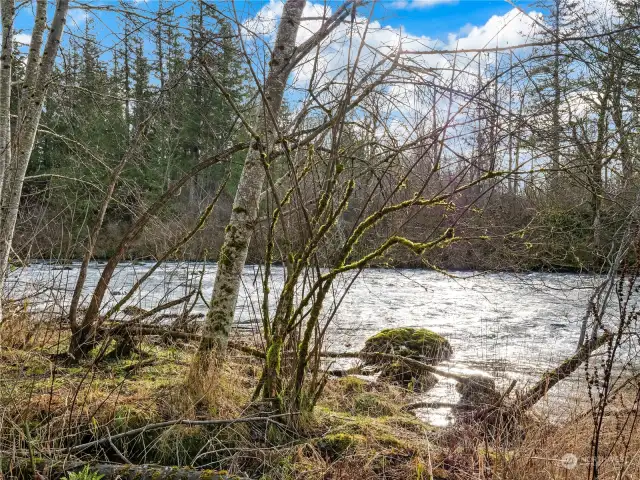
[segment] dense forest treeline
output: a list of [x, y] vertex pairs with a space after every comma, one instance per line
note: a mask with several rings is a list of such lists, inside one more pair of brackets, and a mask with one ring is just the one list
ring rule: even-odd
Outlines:
[[[419, 97], [434, 110], [415, 129], [438, 131], [446, 122], [442, 112], [465, 101], [472, 102], [444, 142], [432, 142], [427, 135], [403, 151], [392, 169], [376, 163], [374, 141], [383, 122], [371, 111], [345, 127], [342, 137], [347, 165], [358, 179], [355, 193], [338, 224], [345, 236], [364, 204], [409, 198], [429, 175], [428, 191], [437, 192], [455, 181], [501, 170], [510, 173], [496, 179], [489, 192], [484, 185], [461, 193], [450, 205], [429, 209], [414, 206], [398, 217], [384, 219], [357, 246], [365, 251], [401, 226], [416, 238], [441, 226], [453, 226], [463, 240], [423, 258], [395, 249], [373, 264], [488, 269], [596, 269], [607, 263], [606, 247], [625, 219], [637, 189], [638, 114], [637, 53], [640, 38], [633, 27], [638, 12], [621, 0], [615, 2], [618, 19], [614, 34], [604, 15], [561, 0], [540, 6], [545, 14], [536, 37], [544, 44], [516, 52], [490, 51], [472, 55], [466, 66], [475, 75], [450, 81], [436, 76]], [[63, 261], [82, 257], [91, 222], [99, 211], [110, 176], [132, 147], [138, 129], [144, 136], [143, 144], [136, 146], [135, 158], [124, 165], [93, 249], [96, 259], [112, 256], [123, 233], [158, 195], [203, 158], [250, 138], [239, 117], [210, 78], [213, 73], [248, 118], [255, 115], [256, 94], [251, 87], [251, 75], [260, 75], [248, 59], [246, 40], [237, 36], [228, 15], [201, 1], [183, 9], [159, 2], [153, 19], [126, 9], [119, 15], [116, 39], [105, 44], [96, 34], [98, 27], [93, 15], [62, 45], [27, 174], [14, 249], [18, 258], [55, 258]], [[190, 178], [166, 208], [156, 214], [148, 233], [137, 239], [126, 253], [129, 258], [156, 257], [191, 226], [222, 186], [222, 195], [206, 225], [173, 257], [192, 259], [217, 259], [244, 158], [239, 152]], [[266, 215], [259, 222], [249, 253], [249, 262], [263, 259], [268, 223]], [[284, 131], [298, 121], [299, 105], [295, 92], [286, 101], [279, 118]], [[27, 51], [16, 42], [13, 73], [15, 96], [19, 96]], [[295, 211], [283, 215], [293, 231], [303, 235]], [[309, 128], [321, 117], [304, 119]], [[395, 188], [395, 181], [404, 178], [403, 190]], [[447, 82], [454, 86], [455, 94], [447, 94]], [[320, 250], [330, 257], [330, 243]]]

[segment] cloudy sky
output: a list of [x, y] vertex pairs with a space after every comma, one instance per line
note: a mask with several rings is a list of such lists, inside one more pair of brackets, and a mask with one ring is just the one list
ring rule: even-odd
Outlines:
[[[370, 6], [360, 8], [359, 14], [376, 20], [376, 27], [402, 32], [403, 36], [427, 38], [436, 42], [435, 44], [444, 47], [459, 44], [460, 48], [472, 48], [483, 47], [489, 39], [494, 47], [496, 41], [505, 46], [516, 41], [528, 38], [531, 33], [531, 19], [519, 12], [514, 5], [531, 14], [535, 14], [536, 10], [528, 4], [523, 2], [511, 4], [504, 1], [464, 0], [378, 0], [372, 10]], [[277, 17], [282, 8], [282, 0], [253, 0], [237, 3], [239, 12], [243, 17], [263, 20], [273, 15]], [[308, 1], [306, 15], [312, 15], [313, 9], [318, 10], [325, 7], [334, 10], [342, 3], [338, 1]]]
[[[409, 34], [438, 38], [445, 40], [452, 34], [457, 35], [471, 30], [475, 27], [482, 27], [493, 17], [499, 17], [510, 11], [513, 7], [506, 1], [464, 0], [381, 0], [376, 3], [373, 17], [383, 25], [395, 28], [401, 28]], [[247, 2], [247, 12], [255, 12], [272, 4], [282, 2], [254, 0]], [[329, 6], [335, 8], [341, 2], [328, 2]], [[519, 3], [524, 9], [529, 10], [527, 3]], [[325, 2], [314, 2], [321, 4]]]
[[[382, 27], [400, 30], [405, 34], [418, 37], [427, 37], [441, 41], [443, 45], [449, 44], [452, 37], [459, 38], [485, 36], [489, 33], [494, 34], [496, 30], [508, 30], [511, 37], [523, 30], [511, 17], [510, 25], [505, 25], [505, 18], [510, 19], [509, 14], [514, 7], [505, 1], [467, 0], [377, 0], [372, 16]], [[278, 12], [281, 8], [282, 0], [235, 0], [235, 11], [242, 20], [247, 20], [258, 15], [263, 15], [270, 10]], [[21, 30], [22, 40], [27, 38], [32, 20], [29, 6], [26, 1], [26, 7], [22, 9], [16, 26]], [[86, 15], [83, 10], [71, 8], [69, 28], [82, 28]], [[116, 28], [107, 13], [91, 14], [101, 18], [95, 26], [106, 32]], [[157, 9], [157, 0], [134, 0], [138, 6], [153, 11]], [[164, 6], [174, 2], [178, 11], [188, 11], [189, 1], [164, 0]], [[118, 5], [114, 0], [89, 0], [81, 2], [85, 5]], [[325, 5], [334, 10], [341, 2], [331, 0], [326, 2], [314, 2], [316, 6]], [[217, 3], [221, 9], [229, 9], [230, 1], [211, 0], [211, 3]], [[528, 4], [521, 2], [517, 4], [527, 11], [533, 10]], [[370, 15], [369, 7], [361, 8], [361, 14]]]

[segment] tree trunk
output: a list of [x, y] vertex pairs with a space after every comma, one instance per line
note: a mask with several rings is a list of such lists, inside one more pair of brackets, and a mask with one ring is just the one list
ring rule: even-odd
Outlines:
[[242, 274], [257, 216], [261, 191], [266, 175], [261, 155], [265, 155], [277, 134], [276, 123], [279, 116], [286, 84], [292, 65], [291, 59], [295, 52], [295, 41], [306, 0], [287, 0], [284, 7], [270, 64], [270, 70], [264, 86], [261, 111], [259, 115], [257, 132], [260, 137], [248, 152], [237, 190], [230, 219], [226, 229], [224, 242], [219, 255], [218, 266], [210, 308], [207, 315], [206, 328], [206, 337], [201, 344], [201, 352], [215, 351], [219, 354], [225, 350], [233, 321]]
[[58, 0], [42, 57], [40, 54], [46, 23], [47, 0], [38, 0], [35, 19], [23, 86], [23, 93], [18, 109], [15, 132], [11, 132], [9, 110], [11, 101], [10, 90], [5, 84], [6, 76], [11, 77], [11, 52], [13, 37], [13, 27], [14, 5], [13, 0], [3, 0], [2, 5], [3, 39], [2, 46], [2, 63], [0, 77], [0, 142], [5, 145], [0, 156], [0, 181], [2, 188], [0, 195], [1, 214], [0, 219], [0, 298], [4, 285], [4, 281], [8, 271], [8, 264], [26, 170], [33, 148], [42, 110], [44, 99], [47, 91], [64, 28], [70, 0]]
[[599, 107], [597, 123], [597, 135], [593, 151], [591, 171], [591, 194], [592, 212], [593, 243], [596, 256], [602, 246], [602, 235], [601, 216], [602, 200], [604, 196], [603, 170], [606, 166], [606, 150], [609, 132], [608, 114], [609, 103], [615, 77], [615, 70], [611, 67], [608, 75], [604, 80], [603, 91], [599, 99], [600, 103]]
[[[4, 184], [7, 166], [11, 160], [11, 89], [12, 65], [13, 20], [15, 8], [13, 0], [3, 0], [1, 3], [2, 29], [2, 44], [0, 56], [0, 200], [2, 197], [2, 185]], [[6, 274], [6, 265], [0, 262], [0, 300], [2, 296], [2, 289], [4, 285], [4, 278]], [[0, 303], [0, 322], [2, 319], [2, 309]]]
[[555, 12], [554, 44], [553, 79], [553, 96], [552, 119], [551, 146], [551, 188], [555, 190], [560, 167], [560, 131], [561, 129], [560, 122], [561, 90], [560, 77], [560, 59], [561, 53], [560, 46], [561, 42], [560, 37], [560, 23], [561, 19], [560, 12], [560, 6], [558, 1]]

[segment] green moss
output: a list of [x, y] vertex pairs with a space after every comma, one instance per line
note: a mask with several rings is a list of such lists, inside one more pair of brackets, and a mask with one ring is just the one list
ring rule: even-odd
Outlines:
[[389, 416], [397, 412], [397, 409], [389, 402], [384, 399], [379, 395], [372, 393], [361, 393], [356, 398], [354, 402], [354, 409], [356, 414], [374, 417]]
[[45, 374], [49, 372], [49, 368], [46, 365], [40, 364], [37, 365], [33, 365], [27, 368], [25, 373], [29, 376], [36, 376]]
[[360, 393], [364, 392], [367, 382], [359, 378], [351, 376], [345, 376], [347, 377], [340, 378], [339, 382], [345, 393], [350, 394], [356, 393]]
[[[363, 351], [367, 353], [384, 353], [397, 355], [415, 359], [430, 364], [435, 364], [441, 361], [449, 359], [453, 352], [450, 344], [447, 339], [436, 333], [428, 329], [403, 327], [383, 330], [366, 341]], [[387, 363], [385, 362], [368, 360], [368, 363]]]
[[200, 479], [203, 480], [213, 480], [217, 478], [218, 478], [221, 472], [213, 470], [203, 470], [200, 475]]
[[407, 451], [411, 450], [411, 449], [407, 442], [399, 439], [395, 436], [390, 434], [380, 434], [375, 437], [376, 441], [381, 445], [385, 447], [392, 448], [400, 450]]
[[399, 416], [391, 416], [381, 419], [382, 422], [394, 431], [400, 429], [410, 432], [422, 435], [434, 429], [434, 428], [419, 419], [405, 415]]

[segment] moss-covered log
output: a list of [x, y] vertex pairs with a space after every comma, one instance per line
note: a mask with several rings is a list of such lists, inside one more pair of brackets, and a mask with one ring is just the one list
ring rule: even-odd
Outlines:
[[79, 472], [86, 468], [91, 472], [102, 476], [102, 480], [120, 479], [125, 480], [156, 480], [160, 479], [175, 480], [245, 480], [249, 477], [230, 474], [228, 472], [205, 469], [200, 470], [189, 467], [101, 463], [93, 464], [75, 461], [71, 462], [57, 462], [38, 459], [33, 462], [27, 459], [20, 459], [11, 461], [5, 459], [2, 463], [2, 475], [6, 478], [18, 478], [29, 479], [45, 477], [50, 480], [67, 479], [70, 472]]

